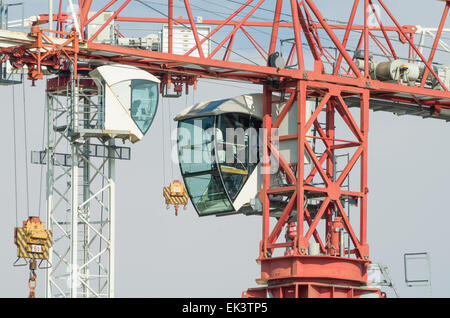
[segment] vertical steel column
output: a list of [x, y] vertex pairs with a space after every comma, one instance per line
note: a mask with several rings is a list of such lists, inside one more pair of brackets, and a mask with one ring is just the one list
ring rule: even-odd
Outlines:
[[297, 240], [296, 244], [298, 248], [297, 252], [301, 255], [305, 254], [308, 247], [308, 242], [304, 237], [304, 210], [305, 194], [304, 189], [305, 153], [306, 131], [305, 132], [306, 120], [306, 92], [307, 86], [306, 81], [298, 81], [296, 85], [296, 92], [295, 90], [297, 105], [297, 136], [298, 140], [297, 159], [297, 180], [296, 184], [297, 198]]
[[364, 0], [364, 52], [364, 56], [365, 60], [364, 69], [364, 74], [366, 78], [370, 77], [369, 70], [369, 28], [368, 24], [369, 16], [369, 0]]
[[53, 30], [53, 0], [49, 0], [48, 2], [49, 4], [48, 3], [49, 15], [49, 23], [48, 28], [49, 30]]
[[264, 86], [263, 91], [263, 145], [262, 167], [263, 179], [263, 188], [261, 193], [262, 199], [263, 216], [262, 217], [263, 221], [261, 250], [260, 257], [267, 257], [269, 232], [270, 206], [268, 191], [270, 188], [270, 157], [269, 148], [271, 141], [272, 111], [272, 92], [269, 86]]
[[[79, 159], [78, 154], [79, 150], [77, 141], [71, 143], [71, 198], [71, 207], [70, 211], [71, 215], [71, 266], [70, 270], [71, 280], [70, 296], [73, 298], [78, 298], [78, 290], [77, 285], [79, 280], [78, 261], [78, 189], [79, 186], [78, 181], [78, 167]], [[71, 86], [71, 121], [70, 126], [72, 127], [72, 131], [76, 131], [78, 124], [78, 87], [77, 82], [74, 77], [74, 73], [72, 71]]]
[[[329, 101], [326, 106], [326, 137], [329, 138], [325, 143], [326, 145], [327, 158], [326, 165], [326, 171], [327, 175], [331, 180], [335, 181], [335, 172], [336, 174], [335, 163], [334, 151], [331, 146], [334, 144], [335, 132], [335, 111], [334, 106], [332, 101]], [[326, 210], [325, 215], [325, 230], [326, 236], [325, 238], [329, 253], [330, 252], [331, 240], [332, 218], [333, 209], [332, 205], [329, 205]]]
[[[54, 182], [53, 175], [54, 177], [53, 166], [53, 145], [55, 144], [54, 135], [53, 125], [54, 119], [54, 111], [53, 98], [47, 93], [46, 103], [47, 121], [47, 136], [46, 159], [47, 170], [46, 175], [46, 223], [49, 230], [53, 231], [52, 211], [53, 205], [53, 192], [52, 190]], [[46, 278], [46, 284], [45, 297], [50, 299], [51, 295], [51, 291], [50, 274], [51, 269], [47, 268], [45, 272]], [[53, 265], [53, 247], [49, 254], [49, 258], [48, 262]]]
[[170, 55], [173, 51], [173, 0], [168, 0], [168, 53], [170, 53]]
[[[90, 164], [84, 164], [82, 168], [82, 178], [83, 182], [82, 186], [83, 192], [82, 197], [83, 202], [88, 202], [83, 207], [80, 212], [82, 212], [86, 219], [90, 222], [90, 204], [88, 201], [90, 197], [90, 180], [91, 176], [90, 171]], [[83, 102], [82, 108], [83, 110], [82, 116], [83, 122], [81, 126], [85, 129], [89, 129], [90, 116], [90, 112], [89, 101], [86, 97], [79, 100]], [[83, 236], [81, 242], [84, 246], [89, 244], [90, 238], [90, 233], [89, 228], [87, 224], [83, 224], [82, 228], [82, 232]], [[90, 141], [88, 138], [81, 147], [82, 147], [84, 155], [88, 162], [90, 161], [90, 156], [89, 151], [90, 145]], [[85, 264], [89, 261], [89, 257], [90, 257], [88, 248], [83, 248], [83, 263]], [[85, 266], [82, 270], [82, 278], [89, 277], [89, 267]], [[90, 292], [87, 288], [87, 283], [85, 286], [83, 283], [83, 294], [86, 294], [88, 298]], [[81, 104], [80, 107], [81, 110]]]
[[362, 151], [360, 160], [361, 164], [361, 173], [360, 190], [362, 194], [361, 200], [360, 213], [360, 242], [365, 255], [362, 257], [368, 259], [369, 253], [367, 242], [367, 196], [368, 192], [367, 177], [368, 146], [369, 117], [369, 113], [370, 93], [368, 89], [365, 89], [361, 96], [360, 123], [360, 127], [363, 139], [362, 144]]
[[[115, 181], [115, 159], [109, 159], [108, 162], [108, 170], [109, 192], [108, 196], [109, 202], [109, 234], [110, 238], [109, 255], [109, 267], [108, 276], [109, 282], [108, 297], [112, 298], [115, 297], [115, 282], [114, 278], [115, 268]], [[111, 158], [113, 158], [113, 148], [115, 145], [114, 139], [109, 142], [109, 154]]]
[[0, 0], [0, 29], [7, 29], [8, 25], [7, 26], [7, 21], [5, 11], [7, 7], [7, 6], [4, 5], [4, 0]]

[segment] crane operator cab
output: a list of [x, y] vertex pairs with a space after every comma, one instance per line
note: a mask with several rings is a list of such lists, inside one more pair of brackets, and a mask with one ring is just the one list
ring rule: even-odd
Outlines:
[[157, 109], [159, 97], [159, 86], [160, 80], [148, 72], [135, 67], [116, 64], [100, 66], [88, 74], [103, 91], [103, 101], [104, 108], [101, 112], [102, 119], [99, 123], [100, 133], [106, 134], [114, 138], [120, 138], [127, 139], [134, 143], [142, 139], [149, 129], [155, 116]]
[[[255, 214], [261, 213], [262, 206], [258, 198], [258, 192], [262, 185], [262, 163], [261, 165], [263, 132], [262, 127], [262, 112], [263, 94], [249, 94], [227, 99], [203, 102], [186, 109], [173, 119], [178, 122], [178, 137], [177, 141], [180, 169], [188, 192], [192, 202], [199, 216], [236, 214], [234, 213]], [[279, 135], [296, 134], [297, 128], [297, 108], [295, 102], [283, 120], [278, 130]], [[277, 147], [284, 158], [291, 163], [295, 163], [297, 156], [297, 140], [283, 140], [278, 143]], [[272, 115], [274, 122], [286, 103], [276, 104]], [[278, 167], [271, 168], [271, 184], [277, 182]], [[311, 108], [313, 101], [307, 101], [307, 116], [311, 116]], [[309, 164], [309, 159], [305, 156], [305, 163]]]

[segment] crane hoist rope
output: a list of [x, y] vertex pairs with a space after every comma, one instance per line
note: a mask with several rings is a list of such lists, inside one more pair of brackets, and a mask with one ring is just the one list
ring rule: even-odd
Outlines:
[[[170, 99], [168, 99], [168, 103], [169, 119], [169, 140], [171, 140], [171, 135], [170, 137], [171, 131], [171, 124], [172, 113], [172, 109], [170, 101]], [[170, 161], [171, 173], [171, 180], [173, 180], [174, 176], [173, 163], [174, 162]]]
[[[14, 267], [29, 265], [30, 270], [28, 284], [30, 290], [28, 298], [36, 298], [35, 290], [37, 285], [37, 280], [36, 269], [43, 269], [51, 267], [49, 260], [50, 249], [53, 243], [53, 236], [52, 231], [45, 229], [45, 224], [40, 219], [40, 211], [38, 216], [30, 216], [29, 193], [29, 181], [27, 153], [28, 152], [27, 131], [27, 119], [26, 104], [25, 87], [24, 83], [22, 87], [23, 99], [24, 142], [25, 160], [26, 196], [26, 206], [28, 218], [23, 222], [22, 227], [18, 227], [18, 220], [19, 216], [18, 209], [18, 187], [17, 164], [17, 137], [15, 103], [15, 92], [14, 85], [12, 86], [13, 98], [13, 132], [14, 166], [14, 191], [16, 226], [14, 229], [14, 243], [17, 247], [17, 258], [13, 265]], [[47, 262], [47, 266], [41, 266], [44, 260]], [[22, 259], [26, 261], [23, 264], [18, 262]], [[36, 260], [40, 260], [39, 265]]]
[[23, 113], [24, 135], [24, 149], [25, 155], [24, 153], [25, 159], [25, 171], [26, 193], [26, 202], [27, 212], [28, 218], [30, 215], [29, 194], [29, 185], [28, 152], [28, 144], [27, 123], [26, 101], [25, 86], [25, 81], [22, 81], [22, 93], [23, 109]]
[[[163, 186], [163, 196], [164, 196], [167, 209], [171, 206], [174, 206], [176, 217], [178, 214], [179, 205], [183, 205], [185, 210], [189, 201], [189, 196], [183, 183], [178, 180], [173, 180], [169, 186]], [[163, 181], [165, 185], [166, 181], [166, 174], [165, 170], [166, 166], [165, 153], [166, 132], [165, 121], [165, 117], [164, 106], [163, 108], [162, 128], [163, 132]], [[171, 180], [175, 179], [174, 178], [173, 167], [173, 163], [174, 162], [170, 161], [171, 171]], [[171, 114], [172, 116], [170, 101], [168, 101], [169, 121], [170, 123]], [[169, 140], [171, 140], [170, 135], [171, 131], [170, 130], [171, 126], [169, 123]]]
[[165, 145], [166, 141], [166, 137], [165, 130], [166, 132], [165, 123], [165, 114], [164, 99], [161, 100], [162, 104], [162, 126], [161, 124], [162, 130], [162, 138], [163, 149], [162, 153], [163, 165], [163, 182], [165, 185], [166, 181], [166, 165], [165, 152], [166, 150]]
[[[39, 218], [41, 215], [42, 198], [43, 182], [43, 175], [44, 165], [41, 165], [40, 168], [40, 178], [39, 185], [38, 214]], [[46, 112], [43, 112], [42, 131], [42, 136], [41, 149], [44, 149], [45, 145], [45, 138], [46, 132], [45, 134], [46, 124]], [[49, 107], [49, 105], [46, 105], [46, 107]]]
[[18, 226], [18, 203], [17, 192], [18, 194], [17, 185], [17, 156], [16, 125], [15, 103], [15, 94], [14, 85], [12, 85], [12, 111], [13, 119], [12, 117], [13, 131], [13, 153], [14, 159], [13, 163], [14, 167], [14, 196], [15, 212], [16, 226]]

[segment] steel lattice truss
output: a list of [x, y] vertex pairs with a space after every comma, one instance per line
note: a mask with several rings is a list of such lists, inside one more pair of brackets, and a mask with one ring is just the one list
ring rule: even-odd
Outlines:
[[[358, 297], [367, 292], [381, 292], [363, 288], [369, 262], [369, 246], [367, 240], [367, 165], [369, 109], [375, 99], [380, 103], [400, 104], [408, 111], [417, 111], [430, 117], [444, 116], [450, 107], [450, 93], [433, 66], [450, 5], [446, 0], [441, 20], [434, 34], [433, 45], [424, 52], [423, 46], [416, 45], [416, 26], [402, 26], [382, 0], [351, 0], [346, 23], [331, 23], [318, 8], [314, 0], [243, 1], [226, 19], [206, 19], [196, 23], [190, 0], [179, 1], [184, 10], [184, 17], [174, 18], [174, 0], [168, 0], [165, 8], [151, 17], [137, 17], [126, 15], [131, 6], [149, 7], [147, 2], [126, 0], [96, 1], [79, 0], [80, 16], [78, 22], [79, 34], [74, 30], [65, 33], [71, 13], [64, 13], [61, 7], [54, 15], [41, 15], [38, 25], [56, 21], [57, 31], [46, 30], [37, 25], [32, 28], [25, 44], [13, 43], [0, 51], [16, 62], [28, 65], [30, 80], [42, 78], [42, 67], [47, 65], [57, 68], [71, 63], [75, 72], [81, 63], [121, 63], [141, 67], [160, 77], [162, 81], [161, 91], [172, 84], [190, 86], [196, 84], [198, 78], [231, 79], [264, 85], [264, 126], [269, 132], [278, 126], [294, 102], [298, 104], [297, 134], [279, 137], [286, 140], [298, 140], [298, 156], [296, 164], [287, 162], [272, 143], [270, 132], [265, 138], [263, 159], [268, 170], [270, 154], [275, 155], [289, 186], [281, 188], [270, 188], [270, 175], [264, 175], [264, 185], [259, 195], [263, 205], [262, 222], [262, 237], [258, 259], [262, 267], [262, 275], [259, 281], [267, 287], [247, 291], [246, 296], [267, 296], [269, 292], [275, 297], [334, 296]], [[137, 49], [110, 44], [96, 43], [95, 39], [112, 20], [122, 23], [147, 23], [151, 25], [168, 24], [168, 52]], [[399, 82], [385, 82], [370, 78], [369, 59], [372, 52], [388, 62], [406, 56], [408, 62], [424, 65], [424, 73], [421, 81], [407, 86]], [[264, 61], [279, 48], [280, 32], [288, 30], [292, 36], [285, 58], [288, 68], [271, 67], [266, 63], [258, 65], [242, 58], [234, 49], [239, 41], [247, 41]], [[173, 54], [173, 25], [183, 25], [193, 30], [195, 45], [184, 55]], [[332, 232], [331, 221], [336, 217], [340, 217], [351, 241], [343, 255], [333, 254], [330, 244]], [[287, 205], [274, 226], [269, 224], [271, 201], [274, 196], [287, 197]], [[115, 12], [89, 39], [84, 31], [97, 16], [107, 10]], [[350, 200], [357, 202], [359, 225], [352, 224], [342, 202]], [[342, 148], [351, 153], [348, 162], [342, 169], [337, 169], [335, 156]], [[358, 173], [360, 183], [352, 189], [343, 186], [351, 171]], [[318, 102], [311, 118], [306, 120], [306, 98], [316, 98]], [[271, 118], [273, 104], [281, 101], [287, 103], [276, 121]], [[295, 239], [281, 242], [281, 232], [288, 226], [294, 227]], [[319, 244], [322, 255], [315, 256], [305, 255], [312, 240]], [[334, 127], [339, 120], [349, 132], [346, 138], [338, 138]], [[358, 50], [363, 51], [364, 67], [358, 67], [352, 53]], [[202, 24], [212, 26], [211, 32], [205, 37], [198, 32], [197, 27]], [[272, 10], [270, 21], [258, 18], [263, 8]], [[263, 42], [254, 34], [256, 29], [270, 30]], [[210, 55], [203, 51], [202, 45], [207, 39], [213, 42]], [[428, 76], [434, 78], [442, 89], [432, 89], [427, 83]], [[310, 211], [308, 203], [311, 198], [320, 201], [315, 212]], [[310, 145], [313, 138], [323, 149], [319, 155]], [[275, 257], [275, 251], [280, 248], [289, 249], [289, 254]], [[325, 39], [331, 42], [336, 54], [323, 44]], [[280, 79], [279, 87], [275, 88], [270, 84], [273, 78]], [[305, 153], [311, 158], [312, 165], [304, 165]], [[309, 127], [315, 127], [316, 136], [308, 135]], [[351, 46], [349, 39], [357, 39], [357, 46]], [[369, 18], [375, 19], [377, 26], [369, 25]], [[325, 225], [322, 231], [318, 225], [323, 218]], [[336, 284], [347, 286], [336, 290]], [[381, 13], [385, 19], [388, 23], [382, 24]], [[98, 12], [89, 17], [90, 10]], [[199, 56], [190, 56], [194, 51]]]
[[[162, 12], [161, 17], [153, 18], [130, 17], [121, 15], [135, 2], [114, 0], [105, 3], [103, 7], [96, 2], [97, 13], [88, 19], [87, 15], [92, 8], [92, 1], [79, 1], [80, 9], [79, 29], [84, 29], [101, 13], [108, 10], [115, 10], [111, 18], [119, 22], [134, 22], [154, 24], [166, 23], [170, 26], [180, 24], [193, 29], [197, 44], [184, 55], [171, 54], [171, 35], [169, 30], [168, 53], [149, 51], [95, 43], [95, 39], [111, 20], [106, 21], [90, 39], [85, 39], [83, 32], [77, 41], [66, 32], [62, 31], [70, 18], [70, 14], [60, 12], [54, 15], [54, 21], [58, 21], [58, 31], [45, 32], [45, 29], [37, 27], [30, 33], [37, 37], [33, 44], [1, 50], [5, 53], [8, 52], [33, 65], [53, 65], [59, 67], [61, 59], [83, 58], [98, 61], [117, 62], [135, 65], [163, 74], [170, 73], [176, 81], [175, 73], [184, 76], [205, 76], [215, 78], [230, 78], [263, 83], [268, 75], [295, 80], [307, 78], [314, 81], [333, 82], [365, 88], [370, 84], [370, 89], [382, 91], [386, 94], [400, 92], [410, 95], [430, 94], [436, 98], [444, 98], [444, 92], [431, 92], [420, 89], [425, 87], [424, 81], [417, 87], [398, 87], [398, 85], [365, 80], [364, 72], [359, 71], [347, 50], [364, 49], [368, 55], [370, 50], [382, 52], [389, 59], [395, 59], [406, 49], [409, 59], [419, 61], [428, 67], [426, 71], [436, 76], [435, 71], [430, 67], [434, 59], [442, 28], [437, 29], [435, 42], [429, 56], [425, 57], [414, 43], [415, 26], [401, 26], [392, 13], [382, 1], [355, 1], [349, 12], [350, 16], [347, 24], [332, 24], [328, 22], [312, 0], [302, 1], [278, 1], [270, 7], [276, 13], [272, 22], [262, 21], [252, 17], [266, 1], [247, 1], [225, 20], [203, 20], [201, 24], [215, 26], [206, 37], [197, 33], [191, 8], [188, 0], [184, 1], [188, 19], [173, 17], [173, 1], [168, 1], [167, 12]], [[295, 37], [292, 50], [287, 59], [299, 61], [294, 69], [277, 69], [249, 63], [235, 62], [243, 59], [233, 53], [233, 45], [240, 38], [246, 40], [265, 58], [276, 49], [279, 29], [290, 29]], [[367, 6], [366, 21], [374, 3], [383, 8], [383, 14], [389, 17], [392, 26], [381, 25], [374, 27], [354, 24], [359, 8]], [[273, 29], [269, 47], [264, 48], [246, 28], [269, 28]], [[322, 43], [324, 37], [328, 37], [340, 53], [334, 58]], [[215, 47], [207, 57], [203, 52], [200, 45], [210, 38]], [[335, 59], [334, 72], [323, 74], [324, 65]], [[314, 58], [313, 69], [305, 63], [306, 53], [310, 51]], [[357, 35], [359, 40], [357, 47], [347, 47], [350, 38]], [[286, 23], [286, 13], [281, 17], [281, 8], [289, 8], [290, 21]], [[48, 23], [48, 15], [41, 15], [40, 24]], [[445, 9], [440, 26], [444, 26], [448, 8]], [[398, 100], [416, 101], [413, 97], [397, 97]], [[65, 41], [57, 41], [49, 35], [68, 39]], [[233, 27], [231, 32], [220, 32], [229, 26]], [[200, 57], [188, 56], [195, 51], [199, 52]], [[244, 17], [238, 20], [235, 16], [246, 13]], [[43, 48], [36, 53], [32, 49], [37, 47]], [[374, 9], [374, 15], [378, 18], [379, 12]], [[40, 69], [33, 77], [38, 78]]]
[[[102, 94], [89, 88], [80, 88], [79, 81], [74, 80], [47, 92], [48, 110], [48, 141], [46, 161], [47, 167], [47, 222], [54, 235], [54, 244], [50, 260], [53, 266], [47, 271], [47, 285], [46, 296], [51, 297], [112, 297], [114, 293], [114, 281], [112, 276], [114, 265], [113, 229], [114, 225], [114, 160], [110, 155], [103, 158], [91, 156], [92, 150], [91, 143], [94, 138], [87, 139], [83, 142], [73, 140], [73, 131], [80, 131], [84, 128], [95, 126], [101, 116], [96, 110], [98, 102], [94, 100]], [[113, 144], [106, 143], [105, 148], [114, 151]], [[69, 153], [62, 157], [60, 153]], [[104, 144], [100, 139], [97, 143]]]

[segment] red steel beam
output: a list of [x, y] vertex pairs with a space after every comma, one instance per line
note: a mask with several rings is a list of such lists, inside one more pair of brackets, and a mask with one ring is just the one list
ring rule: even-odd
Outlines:
[[[428, 61], [429, 62], [430, 66], [433, 61], [437, 47], [441, 38], [442, 32], [446, 22], [450, 6], [450, 2], [446, 2], [446, 3], [442, 17], [435, 38], [435, 40], [432, 47]], [[424, 72], [422, 81], [420, 87], [424, 87], [427, 79], [428, 78], [429, 70], [427, 67]]]
[[110, 7], [118, 1], [116, 0], [111, 0], [109, 3], [100, 9], [95, 13], [93, 14], [91, 18], [88, 19], [87, 18], [87, 14], [84, 18], [88, 20], [84, 21], [86, 22], [83, 22], [83, 26], [86, 26], [99, 16], [101, 14], [107, 10]]
[[[133, 17], [127, 16], [118, 16], [115, 20], [119, 22], [132, 22], [155, 23], [168, 23], [168, 19], [166, 18]], [[251, 21], [233, 20], [235, 21], [230, 21], [225, 24], [232, 26], [241, 25], [245, 27], [251, 26], [252, 27], [262, 27], [273, 28], [273, 22], [257, 21]], [[205, 19], [199, 24], [208, 25], [219, 25], [223, 24], [224, 20]], [[347, 30], [347, 25], [343, 24], [328, 24], [329, 27], [334, 30]], [[416, 27], [412, 25], [406, 25], [402, 26], [402, 30], [406, 33], [415, 33]], [[280, 22], [279, 25], [280, 28], [293, 28], [294, 24], [291, 22]], [[392, 32], [399, 33], [397, 27], [393, 27], [385, 26], [386, 31]], [[361, 25], [353, 25], [352, 30], [358, 31], [362, 31], [365, 27]], [[180, 18], [175, 20], [179, 23], [188, 24], [189, 19]], [[319, 29], [323, 29], [322, 25], [318, 24], [315, 24], [315, 27]], [[377, 31], [381, 31], [381, 29], [377, 27], [373, 28], [370, 30]]]
[[[344, 48], [345, 46], [346, 48], [349, 39], [350, 31], [355, 29], [354, 28], [353, 24], [356, 14], [359, 3], [360, 0], [355, 0], [353, 5], [352, 8], [347, 26], [345, 32], [344, 37], [342, 43]], [[335, 69], [334, 74], [334, 75], [338, 75], [342, 60], [343, 56], [340, 52], [337, 60]]]
[[386, 41], [391, 51], [391, 53], [394, 59], [398, 59], [397, 55], [393, 46], [387, 34], [387, 32], [380, 18], [378, 13], [375, 8], [372, 2], [372, 0], [369, 0], [369, 3], [373, 13], [376, 18], [379, 25]]
[[129, 4], [131, 0], [126, 0], [112, 15], [94, 34], [87, 40], [91, 42], [96, 39], [99, 34], [104, 30], [111, 21], [115, 19], [120, 12]]
[[[245, 3], [238, 9], [226, 19], [213, 30], [205, 37], [201, 39], [200, 44], [202, 44], [207, 40], [211, 38], [215, 33], [221, 30], [223, 26], [228, 25], [229, 25], [230, 21], [236, 16], [250, 4], [255, 0], [249, 0]], [[189, 55], [195, 48], [195, 47], [191, 49], [184, 55]], [[177, 19], [176, 21], [179, 23], [185, 23], [187, 22], [183, 22], [183, 19]], [[169, 19], [172, 20], [173, 23], [173, 19]]]
[[244, 18], [243, 20], [238, 23], [235, 27], [217, 46], [215, 50], [210, 54], [208, 58], [212, 58], [217, 52], [217, 51], [221, 49], [225, 42], [240, 29], [244, 22], [248, 20], [253, 14], [264, 2], [264, 0], [260, 0], [253, 8]]
[[296, 181], [297, 193], [297, 246], [298, 250], [296, 251], [303, 255], [306, 254], [307, 244], [304, 240], [304, 208], [305, 204], [304, 187], [305, 186], [304, 182], [305, 166], [304, 162], [305, 154], [305, 146], [307, 143], [305, 135], [307, 131], [305, 128], [306, 116], [307, 90], [307, 85], [305, 81], [298, 81], [296, 94], [297, 106], [297, 132], [298, 136], [297, 147], [297, 183]]
[[192, 13], [189, 2], [188, 0], [184, 0], [185, 6], [189, 19], [189, 21], [196, 44], [195, 49], [196, 47], [198, 51], [201, 58], [205, 57], [204, 56], [202, 46], [200, 43], [199, 35], [198, 34], [197, 29]]
[[278, 32], [280, 25], [281, 12], [282, 8], [283, 0], [277, 0], [275, 9], [271, 36], [269, 50], [269, 55], [275, 52], [277, 41], [278, 36]]
[[[433, 75], [445, 91], [449, 91], [445, 85], [440, 78], [436, 73], [429, 62], [428, 62], [422, 54], [417, 47], [407, 35], [401, 29], [401, 27], [393, 15], [387, 7], [382, 0], [378, 0], [379, 4], [380, 4], [396, 26], [403, 36], [409, 43], [411, 48], [413, 48], [415, 52], [426, 66], [426, 67]], [[445, 10], [448, 12], [448, 2]]]
[[356, 66], [354, 62], [345, 49], [333, 31], [333, 30], [328, 24], [312, 0], [305, 0], [311, 10], [317, 18], [322, 26], [325, 30], [332, 41], [342, 55], [357, 77], [362, 77], [362, 74]]
[[300, 29], [301, 31], [301, 25], [300, 25], [298, 8], [296, 0], [291, 0], [291, 8], [293, 23], [294, 32], [295, 40], [295, 44], [297, 56], [297, 60], [298, 68], [300, 71], [304, 71], [305, 67], [304, 65], [303, 52], [301, 34]]

